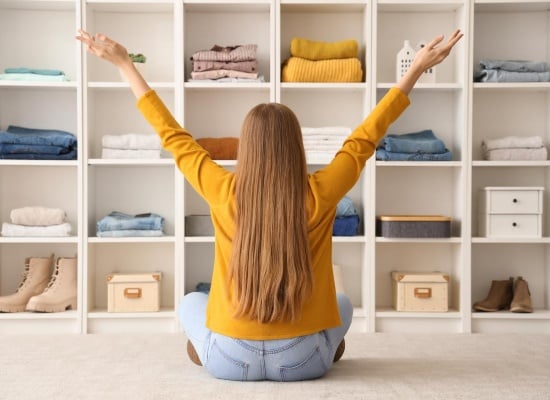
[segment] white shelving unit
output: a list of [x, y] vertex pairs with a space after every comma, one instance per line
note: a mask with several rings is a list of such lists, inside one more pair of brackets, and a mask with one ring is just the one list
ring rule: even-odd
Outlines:
[[[0, 69], [19, 66], [62, 69], [71, 81], [52, 84], [0, 81], [0, 130], [15, 125], [68, 130], [78, 135], [78, 161], [0, 160], [0, 220], [8, 222], [11, 209], [38, 204], [65, 209], [74, 234], [66, 238], [0, 238], [0, 296], [15, 291], [27, 256], [55, 254], [61, 256], [79, 255], [78, 310], [47, 314], [22, 313], [0, 314], [0, 333], [49, 332], [95, 333], [148, 331], [169, 332], [179, 330], [176, 312], [179, 299], [202, 282], [208, 282], [212, 271], [214, 238], [185, 236], [185, 215], [208, 214], [206, 203], [187, 184], [168, 155], [158, 160], [107, 160], [101, 158], [101, 137], [106, 134], [153, 133], [135, 107], [135, 98], [112, 66], [87, 54], [74, 37], [79, 27], [111, 36], [132, 51], [147, 54], [146, 78], [175, 116], [196, 138], [238, 136], [243, 118], [250, 108], [260, 102], [280, 102], [291, 106], [303, 126], [357, 126], [394, 83], [396, 55], [406, 39], [415, 44], [459, 28], [466, 34], [445, 63], [437, 67], [437, 83], [419, 83], [411, 95], [412, 104], [388, 133], [407, 133], [431, 128], [454, 154], [450, 162], [384, 162], [371, 159], [349, 195], [360, 212], [362, 230], [357, 237], [333, 237], [333, 262], [342, 266], [345, 288], [355, 307], [352, 331], [371, 332], [550, 332], [550, 212], [543, 213], [543, 238], [496, 240], [477, 236], [478, 191], [485, 186], [550, 186], [550, 161], [492, 162], [481, 160], [481, 140], [514, 135], [540, 135], [550, 144], [550, 83], [473, 83], [473, 67], [483, 58], [550, 61], [550, 1], [438, 0], [114, 0], [0, 0]], [[323, 41], [357, 39], [363, 72], [362, 83], [281, 83], [281, 65], [288, 57], [293, 36]], [[190, 81], [191, 55], [212, 45], [258, 44], [259, 73], [265, 80], [255, 83], [218, 83]], [[451, 276], [449, 313], [405, 313], [392, 310], [390, 271], [398, 269], [426, 271], [438, 269]], [[114, 271], [162, 271], [160, 313], [108, 313], [105, 275]], [[390, 239], [375, 236], [375, 216], [384, 214], [443, 214], [452, 217], [451, 239]], [[511, 276], [522, 276], [528, 281], [536, 311], [531, 314], [471, 312], [471, 304], [486, 297], [491, 281]], [[114, 210], [130, 213], [155, 212], [165, 217], [165, 236], [156, 238], [97, 238], [95, 222]], [[220, 161], [221, 165], [232, 171], [236, 162]]]

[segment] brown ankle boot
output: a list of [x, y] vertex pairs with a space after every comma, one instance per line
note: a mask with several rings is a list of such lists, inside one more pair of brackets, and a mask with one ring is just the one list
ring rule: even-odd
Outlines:
[[509, 309], [513, 293], [513, 279], [512, 277], [508, 280], [493, 280], [487, 298], [481, 301], [477, 302], [473, 305], [474, 310], [479, 311], [492, 312], [505, 309]]
[[190, 360], [195, 364], [199, 366], [202, 366], [202, 364], [194, 347], [192, 343], [188, 340], [187, 343], [187, 352]]
[[333, 362], [338, 362], [336, 361], [340, 360], [344, 353], [345, 349], [345, 339], [342, 339], [342, 340], [336, 350], [333, 360]]
[[511, 312], [522, 313], [532, 313], [533, 311], [532, 303], [530, 293], [527, 282], [521, 277], [518, 277], [514, 284], [513, 297], [510, 308]]
[[61, 312], [69, 309], [76, 310], [77, 306], [77, 257], [58, 257], [54, 271], [47, 286], [41, 294], [31, 297], [26, 305], [26, 311], [43, 312]]
[[22, 280], [16, 292], [10, 295], [0, 297], [0, 312], [23, 312], [29, 299], [36, 295], [40, 294], [46, 287], [51, 276], [54, 259], [53, 253], [50, 257], [30, 257], [25, 260], [25, 267]]

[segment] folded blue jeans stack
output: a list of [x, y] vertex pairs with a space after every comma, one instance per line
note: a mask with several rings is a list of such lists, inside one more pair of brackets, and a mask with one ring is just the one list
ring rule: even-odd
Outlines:
[[431, 129], [421, 131], [397, 135], [393, 134], [386, 135], [379, 145], [376, 151], [376, 159], [383, 161], [448, 161], [452, 160], [452, 155], [451, 151], [447, 149], [445, 143], [435, 135]]
[[97, 237], [147, 237], [162, 236], [164, 227], [164, 218], [158, 214], [148, 213], [133, 215], [126, 214], [118, 211], [114, 211], [97, 222]]
[[6, 131], [0, 131], [0, 159], [50, 160], [75, 160], [77, 157], [77, 139], [75, 135], [69, 132], [60, 130], [44, 129], [36, 129], [10, 125]]

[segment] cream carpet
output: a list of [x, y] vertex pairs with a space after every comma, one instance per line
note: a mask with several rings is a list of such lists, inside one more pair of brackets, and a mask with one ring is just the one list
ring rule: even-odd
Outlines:
[[351, 334], [346, 337], [346, 354], [324, 378], [314, 381], [290, 383], [259, 382], [247, 383], [222, 381], [211, 378], [203, 368], [196, 366], [189, 361], [184, 350], [186, 341], [182, 334], [141, 334], [137, 335], [98, 335], [0, 336], [0, 400], [48, 399], [65, 400], [97, 399], [101, 400], [238, 399], [279, 399], [283, 400], [316, 399], [499, 399], [550, 399], [550, 335], [503, 335], [459, 334], [437, 335]]

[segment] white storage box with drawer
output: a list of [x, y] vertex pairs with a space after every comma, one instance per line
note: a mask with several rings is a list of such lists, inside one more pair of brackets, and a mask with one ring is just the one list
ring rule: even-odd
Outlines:
[[480, 191], [479, 224], [479, 235], [487, 237], [542, 237], [543, 191], [544, 193], [544, 187], [486, 187]]
[[437, 271], [431, 272], [415, 272], [393, 271], [391, 275], [392, 277], [392, 306], [397, 311], [422, 312], [448, 312], [448, 305], [449, 275]]

